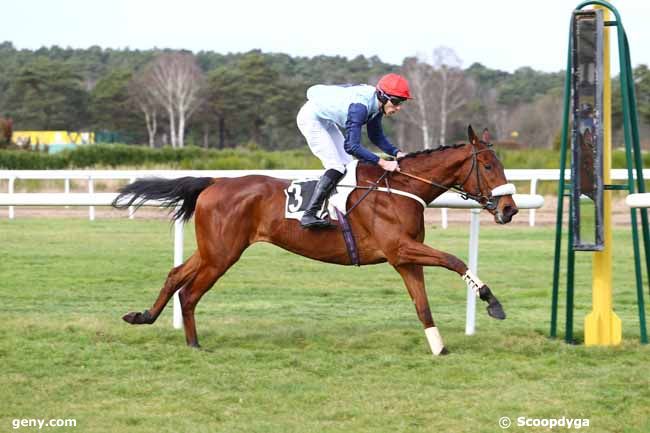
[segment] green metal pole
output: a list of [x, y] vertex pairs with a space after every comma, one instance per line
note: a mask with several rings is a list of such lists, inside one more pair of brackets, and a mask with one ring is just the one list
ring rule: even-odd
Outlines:
[[[629, 93], [631, 104], [630, 110], [631, 118], [630, 116], [632, 131], [632, 141], [636, 168], [637, 180], [637, 188], [640, 193], [646, 192], [643, 170], [643, 164], [642, 155], [640, 147], [640, 143], [638, 123], [637, 103], [636, 94], [634, 86], [634, 77], [631, 65], [629, 43], [625, 33], [623, 30], [625, 46], [626, 64], [628, 75], [628, 81]], [[648, 212], [647, 208], [640, 208], [639, 211], [641, 215], [647, 271], [650, 276], [650, 254], [648, 254], [648, 245], [650, 245], [650, 237], [648, 231]]]
[[[636, 101], [633, 72], [631, 66], [628, 41], [621, 22], [619, 20], [619, 54], [621, 65], [621, 85], [623, 97], [623, 105], [626, 148], [626, 155], [628, 170], [628, 189], [630, 193], [634, 193], [634, 186], [632, 165], [635, 165], [637, 177], [637, 184], [639, 192], [645, 191], [642, 169], [643, 165], [639, 143], [638, 122], [636, 107]], [[636, 209], [631, 208], [631, 218], [635, 267], [637, 299], [640, 331], [640, 340], [642, 344], [648, 344], [647, 329], [645, 315], [642, 274], [640, 260], [640, 249], [638, 235], [638, 229], [636, 217]], [[644, 241], [647, 270], [650, 274], [650, 264], [648, 254], [648, 226], [647, 209], [641, 209], [642, 230]], [[634, 156], [632, 160], [632, 149]], [[625, 85], [625, 91], [622, 90]]]
[[[573, 333], [573, 318], [574, 296], [574, 277], [575, 251], [572, 246], [574, 226], [570, 217], [569, 216], [568, 238], [567, 242], [568, 246], [567, 253], [567, 259], [568, 263], [567, 268], [567, 283], [566, 306], [565, 343], [574, 344]], [[571, 215], [573, 207], [576, 205], [573, 198], [573, 194], [571, 194], [569, 198], [569, 215]]]
[[[559, 287], [559, 280], [561, 253], [561, 242], [563, 215], [563, 204], [565, 188], [565, 173], [569, 123], [571, 92], [572, 46], [572, 22], [570, 26], [567, 60], [567, 67], [565, 76], [563, 120], [560, 155], [560, 168], [558, 188], [558, 200], [556, 218], [556, 226], [555, 247], [552, 296], [550, 337], [554, 339], [557, 335], [557, 322]], [[569, 244], [569, 250], [571, 250], [571, 244]]]

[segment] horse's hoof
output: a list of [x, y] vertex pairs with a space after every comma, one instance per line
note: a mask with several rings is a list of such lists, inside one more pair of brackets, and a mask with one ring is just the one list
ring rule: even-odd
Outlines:
[[443, 348], [439, 355], [449, 355], [450, 353], [450, 351], [445, 347], [443, 347]]
[[193, 349], [200, 350], [201, 348], [200, 344], [197, 342], [195, 343], [188, 343], [187, 346]]
[[123, 316], [122, 319], [128, 323], [136, 325], [137, 324], [146, 324], [150, 323], [150, 317], [148, 311], [144, 313], [138, 312], [131, 312]]
[[130, 324], [135, 324], [137, 323], [136, 320], [137, 315], [142, 313], [136, 312], [130, 312], [122, 317], [122, 319], [126, 322]]
[[499, 320], [503, 320], [507, 317], [500, 303], [498, 301], [487, 306], [487, 311], [489, 316]]

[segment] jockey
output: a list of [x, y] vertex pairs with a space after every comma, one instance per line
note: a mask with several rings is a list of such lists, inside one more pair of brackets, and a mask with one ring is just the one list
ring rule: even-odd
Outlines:
[[[317, 183], [315, 191], [301, 220], [301, 227], [306, 228], [318, 228], [331, 226], [328, 222], [316, 216], [330, 193], [345, 173], [345, 166], [353, 160], [352, 155], [360, 160], [375, 164], [387, 171], [399, 171], [398, 162], [384, 160], [361, 146], [361, 128], [365, 123], [369, 140], [387, 154], [398, 158], [404, 156], [384, 135], [381, 122], [384, 115], [391, 116], [400, 111], [401, 103], [411, 98], [408, 81], [402, 76], [392, 73], [382, 77], [375, 88], [369, 85], [314, 85], [307, 90], [307, 101], [300, 110], [297, 116], [297, 124], [300, 131], [304, 135], [313, 154], [320, 159], [326, 170]], [[345, 130], [345, 136], [340, 132]]]

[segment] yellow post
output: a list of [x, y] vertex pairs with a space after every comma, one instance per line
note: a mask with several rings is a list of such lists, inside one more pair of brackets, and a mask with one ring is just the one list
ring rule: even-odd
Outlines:
[[[603, 200], [603, 223], [604, 249], [599, 252], [595, 252], [593, 256], [592, 287], [592, 312], [585, 317], [585, 345], [601, 345], [608, 346], [621, 344], [622, 335], [622, 326], [620, 318], [613, 312], [612, 289], [612, 238], [611, 215], [611, 190], [605, 190]], [[603, 178], [604, 184], [611, 184], [611, 88], [610, 65], [610, 47], [609, 28], [605, 26], [603, 37], [603, 86], [603, 129], [604, 133], [603, 142]], [[604, 11], [604, 21], [610, 20], [610, 12], [606, 7], [596, 6]]]

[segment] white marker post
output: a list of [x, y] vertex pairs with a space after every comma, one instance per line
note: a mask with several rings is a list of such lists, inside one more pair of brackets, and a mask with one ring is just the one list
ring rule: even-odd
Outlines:
[[[174, 267], [180, 266], [183, 262], [183, 253], [184, 223], [181, 219], [175, 221], [174, 226]], [[183, 320], [178, 290], [173, 297], [173, 327], [176, 329], [183, 329]]]
[[[480, 217], [481, 209], [475, 209], [471, 209], [471, 216], [469, 240], [469, 253], [468, 266], [474, 275], [478, 275], [478, 255], [479, 239]], [[465, 332], [467, 336], [475, 334], [476, 300], [477, 295], [470, 282], [467, 286], [466, 326]]]

